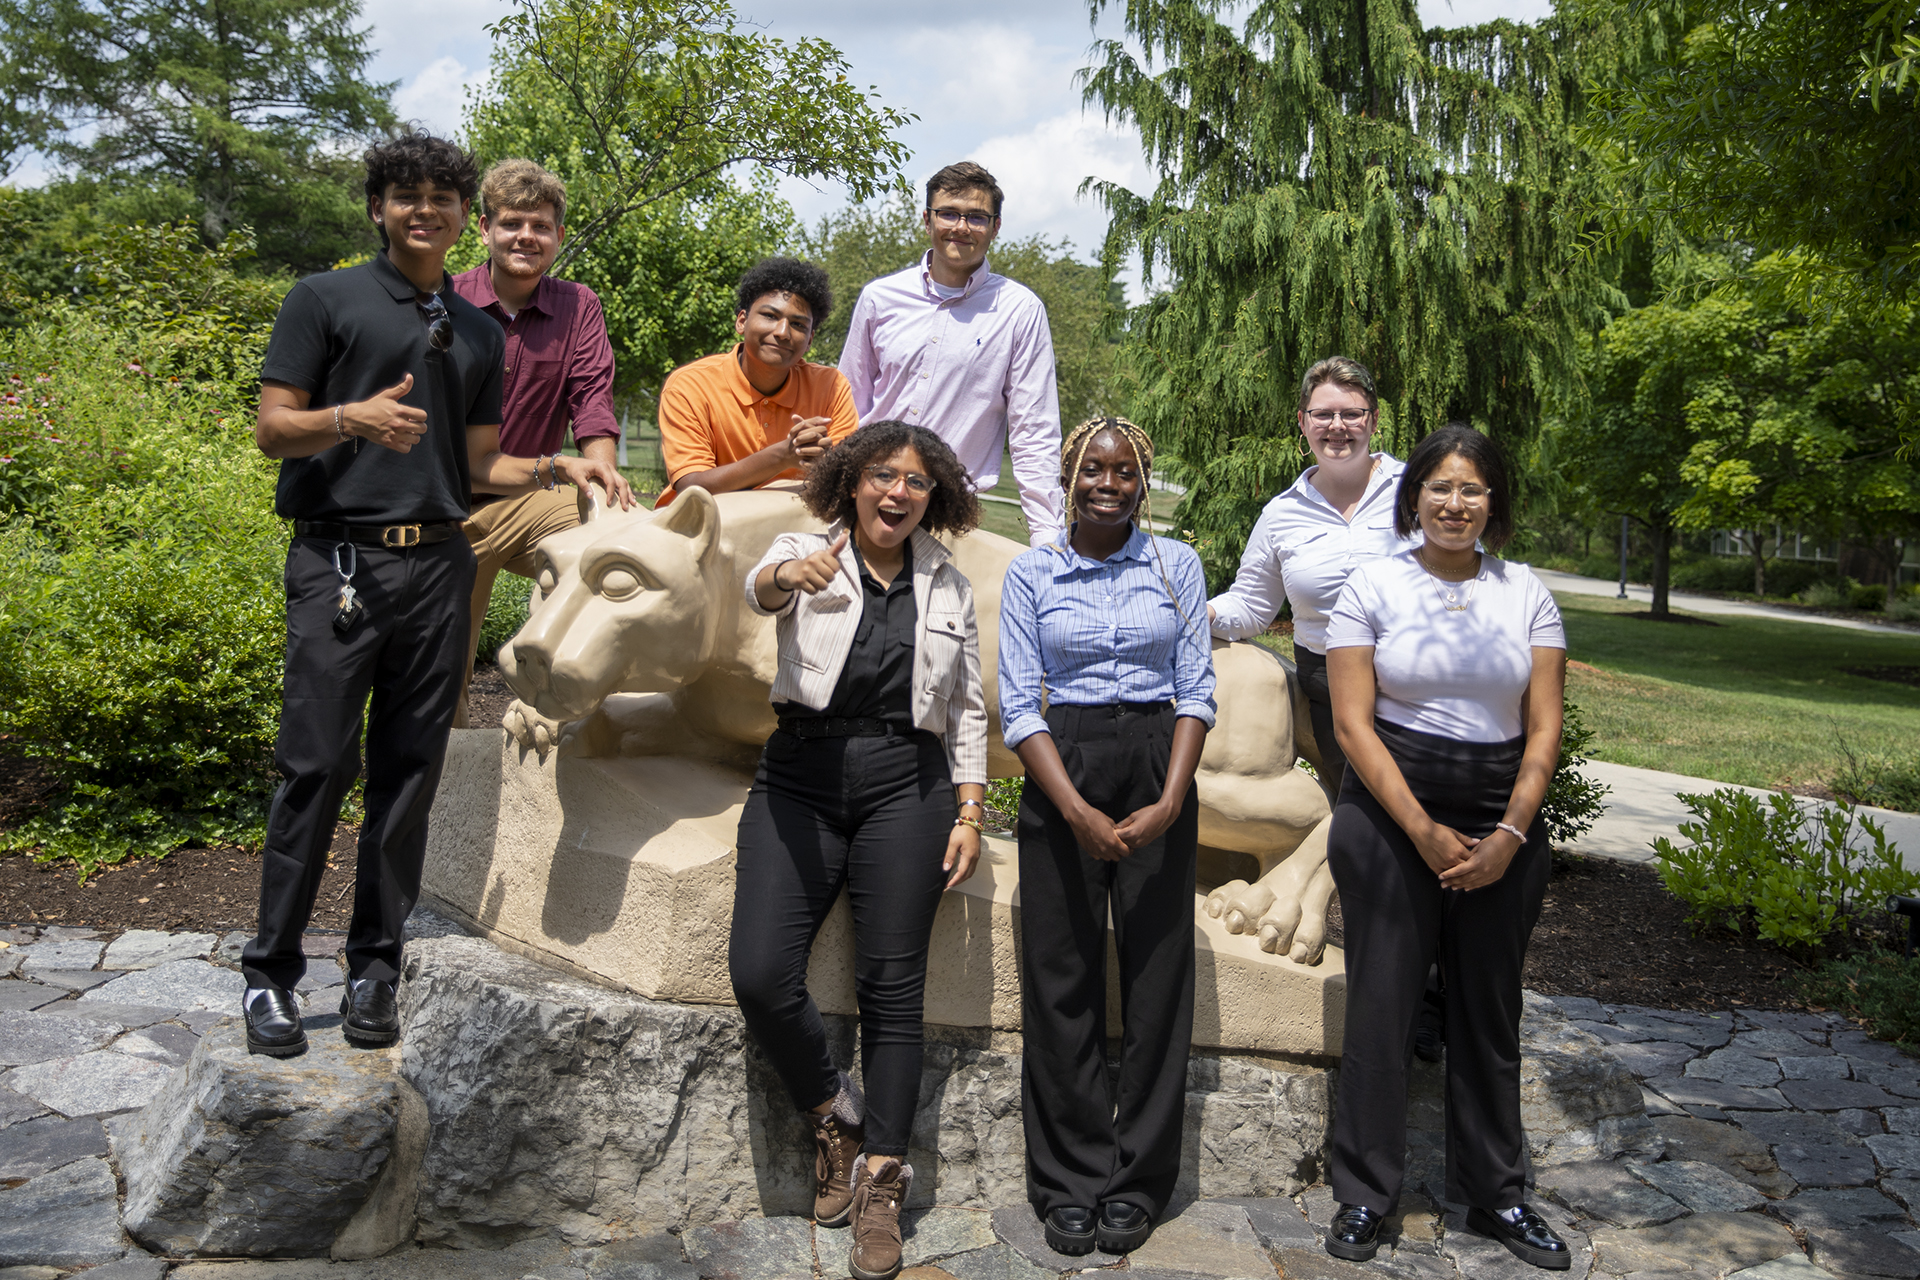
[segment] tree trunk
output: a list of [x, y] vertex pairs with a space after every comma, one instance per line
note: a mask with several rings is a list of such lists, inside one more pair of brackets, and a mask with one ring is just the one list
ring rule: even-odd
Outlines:
[[1669, 599], [1670, 557], [1673, 532], [1671, 518], [1661, 513], [1651, 525], [1653, 541], [1652, 588], [1651, 616], [1665, 619], [1670, 616]]
[[1765, 597], [1765, 563], [1763, 530], [1756, 529], [1749, 531], [1751, 552], [1754, 568], [1754, 592], [1756, 596]]

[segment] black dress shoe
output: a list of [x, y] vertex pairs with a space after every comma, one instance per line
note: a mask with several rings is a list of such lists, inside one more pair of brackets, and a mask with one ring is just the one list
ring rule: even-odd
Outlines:
[[1371, 1260], [1378, 1250], [1383, 1216], [1363, 1206], [1343, 1204], [1339, 1206], [1332, 1220], [1325, 1242], [1326, 1252], [1337, 1258], [1357, 1262]]
[[248, 989], [243, 998], [243, 1017], [245, 1022], [249, 1052], [279, 1058], [298, 1056], [306, 1051], [307, 1041], [297, 1003], [292, 993], [277, 987]]
[[349, 982], [346, 994], [342, 998], [343, 1033], [350, 1044], [360, 1047], [383, 1047], [392, 1044], [399, 1036], [399, 1023], [395, 985], [378, 979], [357, 979]]
[[1558, 1270], [1570, 1269], [1571, 1255], [1567, 1245], [1553, 1231], [1544, 1219], [1523, 1205], [1518, 1222], [1510, 1223], [1495, 1213], [1479, 1208], [1468, 1209], [1467, 1224], [1471, 1230], [1500, 1242], [1517, 1257], [1537, 1267]]
[[1109, 1201], [1102, 1204], [1095, 1234], [1096, 1245], [1103, 1252], [1119, 1255], [1127, 1254], [1144, 1244], [1151, 1232], [1152, 1226], [1150, 1215], [1138, 1207], [1121, 1201]]
[[1058, 1253], [1073, 1256], [1080, 1256], [1092, 1252], [1094, 1245], [1094, 1212], [1090, 1209], [1074, 1206], [1055, 1208], [1047, 1214], [1044, 1223], [1044, 1234], [1047, 1245]]

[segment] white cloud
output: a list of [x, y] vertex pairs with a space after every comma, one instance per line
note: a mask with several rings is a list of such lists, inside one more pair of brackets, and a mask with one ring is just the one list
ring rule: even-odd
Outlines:
[[402, 120], [417, 124], [440, 136], [452, 137], [460, 131], [467, 90], [483, 83], [487, 76], [486, 70], [472, 71], [455, 57], [442, 56], [421, 69], [413, 78], [398, 89], [393, 98], [394, 109]]
[[[1059, 109], [1061, 99], [1070, 100], [1072, 77], [1081, 64], [1080, 49], [1041, 46], [1030, 32], [1006, 27], [971, 28], [967, 30], [927, 27], [906, 34], [896, 44], [901, 65], [923, 69], [914, 81], [922, 101], [915, 107], [925, 119], [937, 118], [977, 129], [1022, 124], [1045, 112]], [[965, 57], [955, 57], [956, 50], [966, 50]]]
[[1419, 19], [1427, 26], [1456, 27], [1475, 26], [1501, 17], [1522, 22], [1539, 21], [1553, 12], [1553, 0], [1418, 0]]
[[1075, 111], [1046, 118], [1023, 132], [991, 138], [973, 148], [969, 155], [992, 171], [1006, 194], [1003, 234], [1014, 236], [1040, 233], [1071, 238], [1082, 257], [1095, 255], [1104, 236], [1107, 220], [1104, 209], [1091, 197], [1078, 196], [1080, 182], [1089, 177], [1118, 182], [1137, 191], [1145, 191], [1153, 177], [1142, 156], [1138, 136], [1132, 129], [1109, 125], [1100, 115]]
[[[402, 93], [436, 62], [451, 58], [466, 67], [487, 66], [493, 42], [484, 29], [514, 9], [513, 0], [367, 0], [362, 13], [372, 23], [375, 54], [369, 73], [376, 79], [402, 81]], [[436, 121], [443, 115], [458, 119], [458, 104], [450, 111], [430, 113]]]

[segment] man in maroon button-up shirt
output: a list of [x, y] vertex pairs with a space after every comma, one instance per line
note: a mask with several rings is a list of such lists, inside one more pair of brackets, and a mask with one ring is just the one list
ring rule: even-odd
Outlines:
[[[481, 230], [490, 261], [453, 278], [454, 291], [498, 320], [506, 334], [501, 450], [511, 456], [534, 459], [536, 474], [543, 474], [540, 460], [563, 449], [569, 420], [577, 446], [586, 458], [615, 463], [620, 432], [611, 404], [614, 360], [599, 299], [587, 286], [547, 276], [564, 239], [565, 188], [555, 176], [528, 160], [504, 160], [490, 169], [482, 180]], [[572, 492], [553, 488], [513, 498], [475, 492], [471, 518], [463, 527], [479, 562], [471, 608], [472, 636], [477, 645], [495, 579], [501, 570], [532, 577], [534, 549], [543, 538], [579, 524], [583, 514]], [[628, 483], [621, 477], [611, 498], [625, 508], [634, 504]], [[454, 726], [468, 725], [464, 683]], [[470, 682], [474, 655], [469, 649], [465, 678]]]

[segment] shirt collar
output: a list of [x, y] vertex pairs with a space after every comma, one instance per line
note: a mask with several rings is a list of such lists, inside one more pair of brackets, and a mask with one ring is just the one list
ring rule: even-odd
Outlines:
[[[1385, 452], [1370, 453], [1376, 463], [1356, 510], [1373, 499], [1381, 488], [1396, 483], [1405, 466], [1402, 461]], [[1331, 504], [1311, 483], [1311, 475], [1317, 468], [1317, 463], [1302, 472], [1288, 490], [1301, 500], [1332, 510]]]
[[[383, 250], [373, 258], [369, 265], [373, 275], [397, 301], [416, 301], [419, 292], [414, 284], [391, 262]], [[444, 295], [451, 293], [451, 277], [443, 270], [441, 283], [438, 292]]]
[[926, 297], [936, 303], [964, 299], [970, 296], [985, 282], [991, 271], [990, 258], [984, 258], [981, 264], [970, 276], [956, 299], [948, 299], [935, 290], [931, 267], [931, 249], [923, 254], [920, 264], [922, 289]]
[[1149, 545], [1150, 535], [1136, 524], [1127, 540], [1119, 550], [1103, 561], [1095, 561], [1074, 549], [1071, 544], [1071, 525], [1062, 536], [1059, 542], [1048, 545], [1063, 562], [1062, 569], [1068, 570], [1085, 565], [1103, 564], [1132, 560], [1146, 561], [1149, 557]]
[[807, 362], [803, 359], [795, 363], [782, 387], [770, 396], [764, 396], [747, 378], [741, 353], [743, 343], [737, 343], [726, 355], [729, 385], [742, 408], [751, 406], [763, 399], [784, 408], [792, 409], [799, 399], [801, 371]]
[[[474, 304], [482, 309], [498, 307], [502, 315], [507, 314], [492, 282], [490, 262], [484, 262], [462, 274], [461, 279], [473, 282], [475, 295]], [[528, 301], [516, 315], [534, 311], [549, 317], [556, 313], [552, 304], [553, 287], [551, 277], [543, 273]]]

